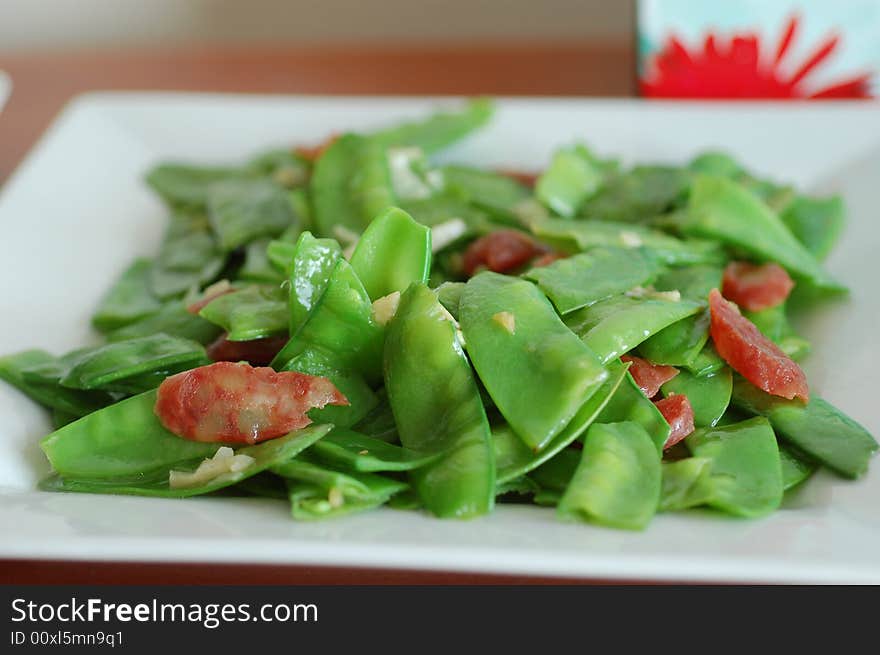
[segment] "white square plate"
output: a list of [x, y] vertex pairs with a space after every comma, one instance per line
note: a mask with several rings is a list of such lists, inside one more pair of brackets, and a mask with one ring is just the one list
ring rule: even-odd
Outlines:
[[[386, 510], [320, 523], [294, 523], [284, 503], [257, 499], [197, 498], [186, 501], [38, 492], [34, 484], [48, 469], [36, 441], [50, 429], [44, 413], [10, 388], [0, 384], [0, 555], [4, 557], [341, 565], [647, 580], [773, 582], [880, 582], [880, 465], [858, 483], [818, 474], [778, 512], [764, 520], [744, 521], [701, 512], [658, 516], [643, 534], [561, 523], [548, 508], [501, 505], [491, 516], [467, 522], [439, 521], [419, 513]], [[132, 257], [156, 251], [166, 212], [141, 181], [145, 170], [166, 158], [207, 162], [236, 162], [257, 150], [281, 144], [314, 143], [333, 131], [374, 127], [405, 117], [416, 117], [449, 100], [230, 96], [170, 94], [96, 94], [73, 101], [6, 186], [0, 198], [0, 353], [38, 346], [57, 353], [94, 339], [88, 320], [101, 294]], [[492, 126], [447, 152], [448, 160], [531, 169], [545, 165], [554, 147], [582, 138], [602, 154], [619, 155], [627, 162], [653, 160], [680, 162], [707, 146], [725, 148], [761, 173], [811, 188], [843, 192], [850, 209], [848, 229], [827, 267], [853, 290], [850, 299], [821, 307], [802, 328], [816, 348], [806, 364], [813, 388], [877, 434], [880, 430], [873, 379], [879, 357], [875, 331], [880, 322], [880, 295], [876, 291], [876, 263], [880, 232], [876, 210], [880, 197], [880, 109], [874, 104], [703, 104], [626, 101], [503, 99]]]

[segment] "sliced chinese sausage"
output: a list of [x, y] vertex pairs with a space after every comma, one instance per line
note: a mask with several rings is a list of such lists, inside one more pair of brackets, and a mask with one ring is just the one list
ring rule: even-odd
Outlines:
[[782, 267], [774, 263], [758, 265], [745, 262], [733, 261], [724, 269], [722, 295], [742, 308], [749, 311], [758, 311], [777, 306], [786, 300], [794, 286], [793, 280]]
[[637, 385], [648, 398], [654, 397], [659, 391], [661, 386], [678, 375], [679, 371], [675, 367], [662, 365], [656, 365], [642, 358], [629, 355], [623, 355], [620, 359], [624, 362], [630, 362], [631, 364], [629, 371]]
[[546, 249], [524, 233], [519, 231], [511, 230], [497, 230], [477, 239], [469, 245], [464, 255], [464, 269], [467, 275], [471, 276], [481, 268], [485, 268], [494, 272], [503, 273], [514, 270], [525, 264], [535, 257], [545, 253]]
[[195, 441], [251, 444], [281, 436], [310, 424], [309, 410], [330, 405], [347, 405], [348, 401], [328, 379], [294, 372], [278, 372], [266, 367], [253, 367], [245, 363], [220, 362], [183, 372], [168, 378], [159, 387], [154, 411], [164, 426], [178, 436]]
[[670, 434], [664, 445], [664, 449], [670, 448], [691, 434], [694, 430], [694, 412], [687, 396], [683, 394], [673, 394], [663, 399], [654, 402], [658, 409], [670, 426]]
[[253, 365], [268, 365], [286, 344], [288, 340], [288, 336], [279, 336], [243, 341], [230, 341], [225, 333], [220, 336], [206, 348], [208, 356], [214, 362], [224, 361], [233, 362], [246, 361]]
[[792, 399], [798, 397], [807, 402], [809, 398], [809, 390], [805, 374], [798, 364], [759, 331], [757, 327], [740, 313], [737, 306], [725, 300], [717, 289], [713, 289], [709, 296], [711, 318], [710, 333], [718, 353], [732, 368], [756, 386], [770, 394]]

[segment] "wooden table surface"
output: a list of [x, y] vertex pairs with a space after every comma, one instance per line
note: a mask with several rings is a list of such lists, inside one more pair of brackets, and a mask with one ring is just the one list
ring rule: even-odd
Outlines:
[[[226, 47], [0, 55], [0, 68], [13, 78], [12, 96], [0, 116], [0, 183], [6, 179], [68, 100], [83, 92], [105, 90], [171, 90], [268, 93], [429, 95], [630, 96], [635, 92], [633, 51], [630, 44], [512, 44], [381, 48], [350, 46], [295, 48], [285, 46], [230, 49]], [[289, 566], [193, 565], [0, 560], [0, 583], [183, 584], [498, 584], [566, 581], [528, 577]]]

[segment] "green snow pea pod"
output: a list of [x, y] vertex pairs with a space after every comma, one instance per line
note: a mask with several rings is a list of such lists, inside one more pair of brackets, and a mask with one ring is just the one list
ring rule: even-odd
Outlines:
[[342, 253], [338, 243], [331, 239], [317, 239], [309, 232], [303, 232], [299, 238], [288, 270], [290, 285], [289, 308], [290, 315], [289, 332], [291, 336], [297, 333], [314, 309], [323, 295]]
[[662, 454], [663, 448], [670, 434], [670, 427], [657, 407], [648, 399], [635, 382], [631, 374], [627, 372], [623, 380], [594, 422], [601, 423], [636, 422], [648, 433], [656, 447], [657, 451]]
[[[171, 487], [169, 479], [171, 470], [187, 473], [194, 471], [200, 463], [192, 459], [188, 461], [170, 462], [161, 468], [141, 473], [120, 474], [114, 477], [99, 476], [93, 477], [64, 474], [51, 476], [39, 484], [42, 490], [181, 498], [205, 494], [233, 486], [272, 467], [288, 461], [328, 432], [332, 426], [326, 425], [314, 425], [262, 443], [235, 449], [234, 455], [246, 455], [254, 460], [241, 470], [227, 472], [188, 486]], [[216, 454], [222, 445], [205, 443], [200, 445], [210, 447], [209, 456]]]
[[350, 259], [351, 265], [363, 284], [372, 301], [396, 291], [402, 293], [413, 282], [427, 283], [431, 265], [431, 229], [417, 223], [405, 211], [392, 206], [375, 218], [363, 233]]
[[668, 166], [647, 165], [635, 167], [629, 171], [621, 173], [606, 174], [603, 186], [582, 205], [579, 214], [586, 217], [609, 221], [618, 221], [626, 223], [643, 222], [659, 214], [666, 212], [679, 205], [686, 196], [691, 176], [686, 169]]
[[782, 500], [783, 486], [779, 451], [774, 433], [769, 422], [760, 416], [730, 425], [699, 429], [684, 440], [694, 457], [711, 459], [710, 482], [711, 494], [706, 504], [731, 514], [746, 517], [757, 517], [771, 513], [778, 508]]
[[324, 292], [306, 321], [291, 338], [272, 363], [273, 367], [299, 371], [297, 361], [318, 359], [329, 363], [339, 371], [359, 373], [371, 384], [381, 378], [381, 364], [384, 329], [373, 319], [371, 303], [366, 291], [348, 261], [339, 258]]
[[632, 248], [644, 248], [658, 258], [660, 262], [670, 266], [679, 266], [695, 264], [716, 263], [723, 260], [723, 254], [717, 243], [703, 240], [681, 240], [657, 230], [634, 224], [596, 220], [579, 220], [575, 221], [559, 218], [550, 218], [535, 221], [529, 225], [536, 236], [568, 246], [574, 245], [575, 249], [588, 250], [597, 246]]
[[522, 476], [503, 483], [499, 483], [496, 489], [496, 497], [508, 495], [524, 496], [531, 495], [541, 490], [536, 483], [526, 476]]
[[0, 378], [16, 388], [35, 402], [70, 417], [78, 417], [87, 415], [111, 403], [114, 399], [107, 393], [96, 391], [81, 391], [62, 387], [55, 382], [30, 381], [25, 379], [23, 372], [29, 369], [54, 364], [58, 359], [42, 350], [28, 350], [0, 358]]
[[165, 300], [213, 281], [223, 268], [226, 262], [226, 254], [221, 250], [212, 233], [207, 219], [203, 214], [178, 212], [171, 216], [159, 253], [154, 261], [150, 274], [150, 288], [158, 298]]
[[388, 325], [384, 357], [385, 386], [403, 447], [428, 455], [439, 454], [438, 460], [408, 473], [412, 484], [428, 510], [440, 517], [467, 518], [492, 511], [495, 494], [495, 464], [488, 421], [471, 368], [456, 336], [456, 329], [432, 291], [422, 284], [413, 284], [402, 296], [397, 313]]
[[264, 472], [244, 479], [235, 486], [235, 489], [249, 495], [284, 500], [288, 499], [287, 485], [284, 479], [271, 473], [264, 471]]
[[89, 479], [139, 475], [162, 470], [167, 474], [168, 469], [178, 464], [214, 454], [219, 445], [187, 440], [177, 436], [165, 429], [153, 411], [156, 399], [156, 390], [151, 390], [96, 411], [46, 436], [40, 443], [54, 469], [63, 476]]
[[[245, 253], [244, 262], [237, 275], [237, 279], [255, 283], [280, 284], [285, 278], [284, 272], [286, 267], [277, 267], [267, 251], [273, 242], [270, 238], [259, 238], [245, 245]], [[294, 244], [283, 242], [275, 242], [287, 247], [291, 255], [295, 248]]]
[[639, 298], [624, 296], [616, 296], [593, 304], [568, 315], [564, 319], [566, 325], [606, 363], [628, 352], [662, 329], [698, 312], [703, 307], [700, 303], [684, 300], [674, 301], [655, 296]]
[[588, 252], [557, 260], [549, 265], [531, 269], [523, 276], [536, 282], [556, 307], [558, 312], [564, 315], [609, 297], [623, 293], [638, 286], [647, 285], [653, 281], [658, 271], [658, 266], [655, 260], [638, 250], [606, 247], [599, 247]]
[[781, 219], [791, 232], [815, 258], [821, 261], [829, 254], [843, 230], [845, 219], [845, 210], [843, 200], [839, 195], [825, 198], [815, 198], [804, 196], [797, 196], [781, 215]]
[[743, 166], [727, 153], [719, 151], [704, 151], [695, 156], [688, 165], [689, 169], [694, 172], [733, 178], [743, 172]]
[[470, 204], [486, 211], [493, 216], [508, 220], [515, 220], [515, 209], [523, 202], [532, 197], [531, 191], [527, 187], [508, 176], [488, 170], [456, 165], [451, 165], [440, 168], [444, 179], [446, 192], [455, 194], [467, 199]]
[[440, 302], [450, 313], [458, 321], [461, 296], [465, 288], [466, 284], [462, 282], [445, 282], [435, 289]]
[[865, 428], [819, 397], [813, 396], [807, 404], [766, 394], [738, 376], [734, 381], [732, 404], [746, 412], [766, 417], [778, 435], [821, 463], [841, 475], [850, 478], [857, 478], [867, 470], [869, 460], [878, 449], [878, 444]]
[[129, 393], [139, 393], [158, 386], [165, 377], [181, 371], [210, 363], [202, 345], [196, 342], [160, 334], [130, 340], [114, 342], [94, 348], [82, 354], [60, 380], [62, 386], [79, 389], [99, 389]]
[[259, 237], [272, 237], [280, 234], [291, 225], [299, 222], [283, 188], [265, 179], [235, 179], [219, 182], [211, 186], [208, 193], [208, 216], [221, 248], [225, 251], [233, 250]]
[[[296, 520], [305, 521], [336, 518], [377, 508], [389, 500], [380, 496], [374, 496], [367, 499], [347, 499], [335, 493], [332, 501], [327, 491], [317, 485], [290, 480], [287, 483], [288, 496], [291, 507], [291, 515]], [[391, 501], [397, 496], [392, 496]]]
[[268, 242], [266, 249], [265, 255], [270, 266], [277, 271], [289, 272], [293, 264], [297, 251], [297, 247], [296, 243], [291, 243], [278, 239], [273, 239]]
[[537, 452], [543, 449], [562, 430], [609, 376], [596, 355], [562, 323], [551, 304], [535, 285], [525, 280], [484, 271], [470, 279], [461, 297], [460, 320], [470, 358], [481, 380], [498, 409], [526, 445]]
[[732, 390], [732, 375], [730, 369], [726, 367], [721, 371], [700, 377], [695, 376], [687, 370], [681, 370], [676, 376], [661, 387], [664, 397], [674, 394], [681, 394], [686, 395], [693, 409], [695, 427], [710, 427], [716, 425], [725, 412], [729, 404]]
[[660, 458], [650, 437], [640, 425], [630, 422], [605, 424], [594, 423], [588, 430], [584, 443], [581, 461], [558, 504], [558, 513], [561, 518], [594, 522], [613, 527], [637, 530], [644, 529], [656, 512], [661, 492], [661, 467]]
[[721, 370], [726, 366], [726, 362], [719, 356], [712, 343], [707, 343], [691, 363], [683, 365], [685, 368], [694, 375], [699, 377], [709, 375], [717, 372]]
[[351, 470], [367, 472], [398, 471], [408, 471], [428, 465], [440, 457], [442, 453], [423, 453], [367, 436], [354, 431], [337, 427], [328, 435], [313, 446], [311, 451], [321, 459]]
[[580, 450], [572, 448], [566, 448], [530, 472], [529, 476], [542, 490], [549, 491], [564, 492], [572, 478], [580, 462], [582, 454]]
[[591, 154], [582, 146], [576, 146], [557, 150], [552, 159], [550, 165], [538, 179], [535, 186], [535, 194], [542, 203], [558, 215], [567, 218], [574, 217], [585, 200], [598, 191], [603, 182], [604, 176], [603, 171], [596, 164]]
[[105, 335], [110, 342], [139, 338], [161, 333], [180, 338], [193, 340], [204, 345], [208, 344], [215, 340], [222, 331], [219, 327], [199, 316], [191, 313], [187, 310], [186, 305], [182, 300], [174, 300], [164, 304], [158, 312], [140, 320], [115, 330]]
[[310, 163], [289, 149], [275, 149], [255, 155], [248, 163], [248, 168], [270, 178], [277, 184], [285, 188], [295, 188], [300, 187], [306, 183], [309, 175]]
[[810, 477], [814, 473], [818, 466], [813, 460], [794, 447], [781, 444], [779, 444], [779, 449], [782, 472], [783, 486], [785, 492], [798, 485]]
[[323, 490], [325, 498], [329, 496], [332, 503], [334, 494], [341, 503], [346, 500], [365, 501], [376, 500], [383, 504], [389, 497], [409, 487], [406, 482], [368, 472], [355, 472], [334, 470], [310, 458], [308, 450], [303, 455], [272, 466], [270, 470], [275, 474], [290, 480], [311, 484]]
[[433, 153], [454, 143], [487, 123], [495, 112], [492, 100], [480, 98], [469, 101], [462, 110], [447, 112], [439, 112], [424, 120], [404, 123], [373, 133], [371, 138], [385, 146], [412, 146], [420, 148], [427, 154]]
[[314, 224], [319, 233], [326, 236], [334, 235], [334, 228], [339, 226], [359, 234], [374, 217], [388, 207], [396, 204], [396, 199], [392, 190], [386, 150], [378, 141], [354, 134], [345, 134], [324, 151], [315, 164], [310, 183]]
[[390, 443], [399, 443], [399, 438], [393, 413], [384, 388], [375, 393], [379, 402], [363, 419], [353, 426], [354, 430], [368, 437]]
[[173, 163], [165, 163], [157, 166], [150, 170], [146, 177], [146, 181], [170, 206], [204, 207], [207, 202], [209, 190], [213, 184], [224, 180], [253, 177], [254, 173], [246, 169], [231, 167], [202, 167]]
[[525, 444], [507, 424], [493, 428], [493, 443], [495, 451], [496, 477], [499, 484], [507, 483], [533, 470], [554, 458], [585, 432], [590, 425], [603, 410], [622, 382], [629, 366], [617, 361], [609, 363], [608, 368], [609, 376], [598, 390], [583, 405], [564, 429], [560, 432], [538, 453]]
[[292, 371], [328, 378], [350, 403], [346, 406], [327, 406], [320, 409], [314, 408], [308, 412], [308, 416], [317, 423], [331, 423], [340, 427], [350, 427], [364, 418], [379, 402], [376, 395], [360, 374], [339, 367], [332, 353], [321, 351], [308, 351], [302, 355], [294, 358], [281, 370]]
[[463, 237], [491, 230], [493, 225], [487, 212], [471, 204], [463, 191], [456, 189], [447, 189], [441, 192], [437, 192], [426, 198], [417, 198], [401, 199], [399, 206], [421, 224], [431, 227], [457, 218], [463, 220], [468, 231], [461, 235]]
[[714, 176], [697, 175], [693, 183], [690, 196], [688, 217], [683, 227], [686, 233], [696, 236], [721, 240], [728, 245], [744, 250], [759, 259], [776, 262], [787, 269], [795, 276], [806, 280], [821, 289], [840, 291], [846, 290], [826, 272], [812, 255], [792, 234], [776, 213], [752, 193], [735, 182], [728, 179]]
[[92, 318], [92, 325], [104, 333], [137, 321], [157, 312], [162, 307], [160, 302], [152, 293], [149, 281], [152, 260], [140, 258], [134, 261], [123, 273], [110, 290], [105, 294]]
[[[675, 366], [691, 365], [705, 346], [709, 337], [710, 314], [707, 307], [694, 315], [673, 324], [650, 337], [639, 346], [640, 354], [653, 363]], [[705, 303], [710, 291], [714, 288], [721, 288], [722, 274], [722, 267], [707, 265], [698, 265], [681, 268], [671, 269], [660, 275], [655, 284], [657, 291], [678, 291], [684, 299]]]
[[563, 492], [555, 490], [541, 489], [533, 495], [532, 501], [536, 506], [557, 507]]
[[287, 331], [289, 314], [282, 290], [278, 287], [263, 287], [255, 285], [216, 297], [199, 311], [199, 316], [227, 330], [227, 339], [231, 341], [244, 341], [282, 334]]
[[709, 503], [713, 493], [711, 473], [712, 469], [712, 460], [704, 457], [691, 457], [675, 461], [662, 463], [662, 482], [659, 509], [660, 512], [684, 510]]

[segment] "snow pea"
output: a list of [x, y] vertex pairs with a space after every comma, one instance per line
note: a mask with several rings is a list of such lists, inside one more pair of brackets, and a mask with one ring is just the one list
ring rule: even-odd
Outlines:
[[648, 433], [638, 424], [631, 422], [605, 424], [595, 423], [587, 431], [580, 463], [559, 502], [557, 512], [564, 519], [588, 521], [613, 527], [637, 530], [644, 529], [656, 512], [661, 492], [661, 467], [660, 458]]
[[721, 370], [726, 366], [726, 362], [719, 356], [712, 343], [708, 342], [691, 363], [683, 365], [687, 370], [698, 377], [712, 374]]
[[370, 138], [385, 146], [412, 146], [420, 148], [427, 154], [431, 154], [454, 143], [487, 123], [494, 113], [494, 105], [490, 99], [478, 98], [468, 102], [462, 110], [449, 112], [438, 112], [425, 120], [404, 123], [373, 133]]
[[227, 330], [227, 338], [231, 341], [244, 341], [282, 334], [287, 332], [289, 313], [281, 288], [254, 285], [234, 292], [218, 296], [199, 311], [199, 316]]
[[[694, 315], [673, 324], [645, 340], [639, 347], [640, 355], [654, 363], [675, 366], [684, 366], [692, 364], [707, 342], [709, 335], [710, 314], [707, 307]], [[710, 291], [714, 288], [721, 288], [722, 272], [721, 267], [708, 265], [698, 265], [671, 269], [660, 275], [655, 284], [657, 291], [678, 291], [684, 299], [705, 303]]]
[[106, 337], [111, 342], [138, 338], [160, 333], [164, 333], [170, 336], [192, 340], [205, 345], [215, 340], [222, 331], [219, 327], [199, 316], [187, 312], [186, 303], [181, 300], [173, 300], [162, 305], [161, 309], [154, 314], [108, 333]]
[[490, 230], [493, 224], [490, 220], [489, 213], [471, 204], [466, 194], [462, 191], [454, 189], [446, 189], [427, 198], [409, 199], [401, 199], [398, 205], [422, 225], [432, 226], [457, 218], [463, 221], [469, 230], [461, 238]]
[[287, 228], [298, 221], [288, 200], [286, 192], [280, 187], [265, 179], [232, 179], [215, 183], [209, 189], [207, 206], [209, 219], [220, 246], [225, 251], [231, 251], [259, 237], [271, 237], [279, 235]]
[[370, 500], [378, 497], [383, 502], [396, 493], [407, 488], [407, 484], [402, 481], [368, 472], [356, 472], [336, 470], [322, 464], [309, 456], [309, 450], [300, 456], [274, 465], [269, 469], [275, 474], [287, 479], [312, 484], [324, 490], [325, 495], [336, 490], [347, 500]]
[[655, 405], [648, 399], [635, 382], [631, 374], [627, 372], [622, 381], [602, 411], [596, 419], [596, 423], [636, 422], [648, 433], [656, 447], [657, 451], [661, 453], [670, 433], [669, 425]]
[[783, 488], [780, 458], [776, 438], [769, 422], [764, 417], [757, 417], [730, 425], [698, 429], [684, 440], [694, 457], [711, 459], [710, 479], [707, 483], [712, 491], [706, 503], [711, 506], [737, 516], [756, 517], [771, 513], [778, 508], [782, 500]]
[[128, 267], [101, 300], [99, 305], [92, 317], [92, 326], [103, 332], [111, 331], [139, 320], [157, 312], [161, 307], [161, 303], [152, 293], [149, 282], [149, 276], [153, 261], [143, 258], [138, 258]]
[[492, 511], [495, 493], [495, 464], [488, 421], [471, 368], [456, 336], [456, 329], [432, 291], [422, 284], [413, 284], [402, 296], [397, 313], [388, 325], [384, 361], [385, 386], [403, 447], [425, 454], [442, 453], [436, 461], [409, 473], [410, 480], [428, 510], [440, 517], [467, 518]]
[[564, 492], [572, 478], [580, 462], [582, 454], [580, 450], [572, 448], [566, 448], [557, 453], [553, 458], [548, 460], [530, 472], [529, 476], [542, 490], [549, 491]]
[[226, 180], [253, 177], [253, 172], [241, 168], [229, 167], [201, 167], [175, 163], [165, 163], [157, 166], [150, 170], [146, 177], [147, 184], [163, 198], [169, 205], [201, 208], [206, 205], [210, 188], [215, 183]]
[[515, 211], [519, 204], [531, 198], [531, 192], [527, 187], [508, 176], [488, 170], [457, 165], [448, 165], [440, 169], [445, 181], [445, 191], [465, 198], [472, 205], [487, 212], [494, 217], [507, 221], [515, 221]]
[[499, 483], [496, 488], [496, 497], [501, 497], [506, 495], [523, 496], [529, 496], [541, 490], [537, 484], [526, 476], [522, 476], [503, 483]]
[[[224, 473], [208, 481], [189, 487], [170, 488], [169, 483], [169, 470], [193, 471], [200, 462], [191, 460], [187, 462], [169, 462], [167, 466], [142, 473], [121, 474], [115, 477], [99, 476], [93, 477], [63, 474], [51, 476], [39, 484], [42, 490], [117, 494], [177, 498], [201, 495], [230, 487], [271, 468], [290, 460], [329, 431], [331, 426], [315, 425], [257, 444], [235, 449], [235, 455], [246, 455], [255, 459], [248, 467], [239, 471]], [[211, 456], [219, 449], [219, 444], [200, 444], [209, 447]]]
[[258, 154], [250, 159], [247, 165], [248, 169], [253, 170], [264, 176], [271, 178], [275, 183], [286, 188], [298, 188], [305, 184], [308, 178], [310, 166], [309, 162], [300, 157], [297, 153], [289, 149], [275, 149]]
[[791, 446], [779, 444], [780, 459], [782, 469], [783, 489], [787, 491], [803, 482], [813, 474], [817, 468], [817, 464], [807, 456], [797, 449]]
[[119, 341], [96, 347], [78, 356], [74, 365], [59, 379], [62, 386], [79, 389], [100, 389], [125, 393], [139, 393], [155, 387], [167, 376], [185, 370], [210, 363], [202, 345], [196, 342], [161, 334], [124, 341]]
[[724, 257], [717, 243], [703, 240], [682, 240], [668, 235], [660, 231], [639, 225], [620, 222], [593, 220], [579, 220], [575, 221], [559, 218], [549, 218], [532, 222], [530, 226], [536, 236], [559, 243], [569, 249], [586, 250], [599, 246], [634, 248], [644, 248], [658, 258], [660, 262], [672, 266], [680, 266], [694, 264], [717, 263]]
[[867, 470], [869, 460], [878, 449], [878, 444], [865, 428], [823, 399], [813, 395], [806, 405], [799, 401], [792, 401], [767, 394], [737, 376], [734, 381], [732, 401], [735, 406], [749, 413], [767, 417], [780, 438], [789, 442], [825, 466], [845, 477], [857, 478]]
[[694, 236], [717, 239], [730, 246], [742, 249], [758, 259], [777, 262], [795, 276], [806, 280], [821, 289], [840, 291], [846, 290], [826, 272], [812, 255], [792, 234], [776, 213], [752, 193], [735, 182], [722, 177], [703, 175], [697, 175], [691, 189], [688, 216], [683, 228], [686, 233]]
[[498, 483], [503, 484], [511, 481], [539, 467], [554, 458], [584, 433], [609, 402], [627, 374], [628, 366], [617, 360], [608, 365], [609, 376], [598, 390], [583, 405], [564, 429], [560, 432], [538, 453], [525, 444], [507, 424], [496, 426], [492, 432]]
[[549, 265], [531, 269], [523, 276], [536, 282], [557, 308], [558, 312], [563, 315], [614, 295], [623, 293], [638, 286], [645, 286], [651, 283], [657, 275], [658, 265], [654, 260], [638, 250], [604, 247], [599, 247], [584, 253], [561, 259]]
[[287, 483], [288, 496], [291, 507], [291, 515], [296, 520], [305, 521], [336, 518], [376, 508], [389, 500], [381, 496], [373, 496], [365, 500], [340, 498], [337, 494], [331, 502], [328, 492], [317, 485], [290, 480]]
[[660, 388], [665, 398], [673, 394], [681, 394], [686, 395], [694, 411], [694, 422], [697, 427], [710, 427], [716, 425], [725, 412], [729, 404], [732, 390], [732, 375], [730, 369], [726, 367], [720, 371], [701, 377], [696, 376], [686, 370], [682, 370], [673, 378]]
[[457, 321], [459, 317], [459, 311], [461, 296], [465, 288], [466, 284], [461, 282], [445, 282], [435, 289], [440, 302], [450, 313]]
[[171, 216], [159, 253], [154, 261], [150, 274], [150, 288], [157, 297], [163, 300], [180, 295], [191, 289], [212, 282], [223, 268], [226, 262], [226, 255], [219, 247], [211, 231], [208, 220], [203, 214], [195, 213], [177, 212]]
[[422, 453], [361, 434], [354, 431], [338, 427], [312, 447], [311, 451], [321, 459], [350, 470], [366, 472], [399, 471], [409, 471], [429, 464], [440, 457], [440, 453]]
[[372, 221], [362, 235], [350, 259], [351, 265], [363, 284], [372, 301], [396, 291], [402, 293], [413, 282], [427, 283], [431, 265], [431, 230], [415, 222], [411, 216], [399, 208], [393, 207], [383, 212]]
[[70, 417], [78, 417], [87, 415], [111, 403], [113, 399], [110, 395], [99, 391], [83, 391], [65, 388], [52, 381], [46, 382], [26, 380], [22, 372], [36, 367], [53, 365], [58, 359], [43, 350], [27, 350], [0, 358], [0, 378], [39, 404]]
[[389, 443], [399, 443], [399, 438], [393, 413], [384, 387], [376, 392], [378, 403], [363, 419], [353, 426], [354, 430], [368, 437]]
[[284, 479], [271, 473], [265, 471], [244, 479], [235, 485], [235, 490], [244, 492], [246, 494], [254, 496], [284, 500], [288, 499], [287, 485]]
[[[540, 452], [566, 426], [587, 400], [598, 391], [608, 375], [596, 354], [563, 324], [550, 303], [535, 285], [525, 280], [484, 271], [471, 278], [462, 294], [460, 306], [460, 319], [469, 355], [480, 378], [500, 412], [528, 447]], [[508, 316], [508, 323], [498, 320], [499, 315]]]
[[579, 214], [586, 217], [609, 221], [618, 221], [626, 223], [644, 222], [679, 205], [686, 196], [690, 181], [691, 174], [683, 168], [653, 165], [637, 166], [624, 173], [616, 172], [608, 173], [606, 164], [606, 174], [602, 187], [581, 206]]
[[315, 227], [319, 233], [325, 236], [333, 236], [335, 227], [340, 226], [359, 234], [377, 214], [396, 203], [391, 185], [386, 150], [378, 141], [355, 134], [345, 134], [335, 141], [317, 160], [310, 182], [310, 190], [313, 206], [313, 218]]
[[106, 478], [122, 476], [134, 476], [162, 470], [166, 473], [173, 465], [214, 454], [218, 445], [187, 440], [174, 435], [163, 427], [153, 410], [156, 399], [156, 390], [151, 390], [96, 411], [46, 436], [40, 443], [55, 471], [64, 476], [87, 478]]
[[712, 460], [704, 457], [690, 457], [684, 459], [662, 463], [662, 481], [659, 511], [678, 511], [707, 504], [711, 500], [713, 492], [711, 475], [712, 467]]
[[348, 261], [338, 258], [325, 290], [305, 322], [291, 338], [272, 363], [273, 367], [300, 370], [301, 363], [314, 360], [326, 362], [339, 371], [356, 373], [363, 376], [367, 382], [371, 384], [381, 378], [381, 364], [384, 330], [372, 317], [372, 306], [366, 291]]
[[656, 297], [635, 298], [626, 296], [616, 296], [593, 304], [568, 315], [564, 319], [566, 325], [575, 333], [606, 363], [628, 352], [662, 329], [698, 312], [703, 307], [700, 303], [684, 300], [674, 301]]
[[[280, 284], [285, 278], [286, 265], [280, 267], [275, 265], [274, 260], [270, 258], [268, 250], [273, 241], [268, 238], [259, 238], [247, 244], [244, 251], [244, 262], [237, 275], [237, 279], [257, 283]], [[276, 241], [275, 243], [284, 244], [280, 247], [287, 247], [291, 255], [295, 248], [294, 244]]]
[[845, 208], [841, 196], [833, 196], [825, 198], [816, 198], [804, 196], [797, 196], [781, 215], [782, 221], [792, 233], [817, 260], [823, 260], [828, 256], [843, 230], [845, 219]]
[[336, 241], [331, 239], [317, 239], [307, 230], [298, 239], [288, 271], [288, 277], [290, 284], [289, 309], [290, 316], [289, 329], [290, 335], [295, 335], [315, 308], [325, 291], [336, 266], [337, 261], [342, 255], [341, 249]]
[[554, 155], [549, 166], [538, 179], [535, 186], [535, 194], [542, 203], [558, 215], [567, 218], [574, 217], [585, 200], [598, 191], [604, 180], [603, 171], [596, 165], [591, 154], [582, 145], [558, 150]]

